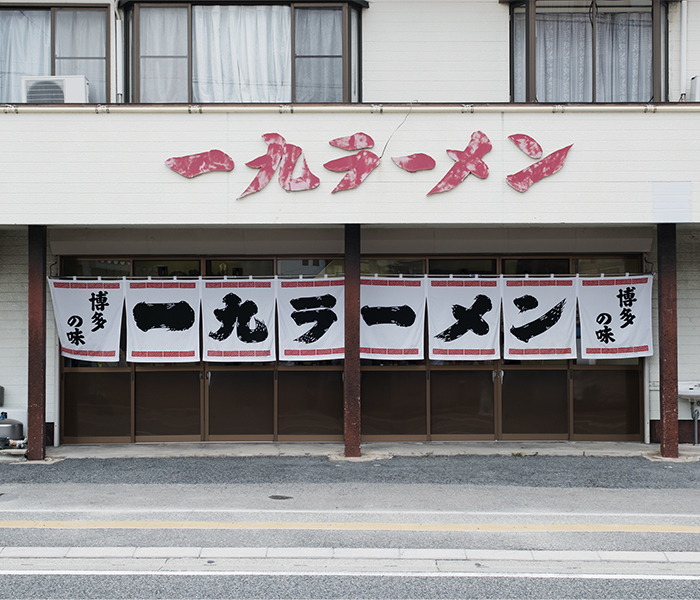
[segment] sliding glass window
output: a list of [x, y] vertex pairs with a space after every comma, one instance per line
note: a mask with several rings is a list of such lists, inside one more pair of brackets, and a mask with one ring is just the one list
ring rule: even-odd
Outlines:
[[135, 83], [131, 95], [133, 101], [153, 103], [266, 103], [303, 102], [334, 103], [359, 101], [358, 67], [359, 37], [359, 12], [346, 3], [316, 3], [312, 5], [283, 4], [239, 5], [183, 4], [162, 5], [136, 3], [132, 10], [132, 70], [138, 74], [129, 79]]
[[512, 84], [513, 100], [517, 102], [527, 101], [573, 103], [596, 102], [658, 102], [666, 100], [666, 4], [657, 0], [617, 0], [571, 1], [528, 0], [512, 4]]
[[[57, 76], [84, 76], [87, 84], [89, 103], [107, 102], [107, 10], [103, 8], [65, 8], [39, 9], [5, 8], [0, 9], [0, 102], [9, 103], [31, 102], [40, 103], [58, 102], [63, 103], [75, 101], [62, 79], [50, 79]], [[25, 93], [23, 97], [23, 78], [32, 77], [32, 85], [38, 84], [33, 97], [28, 81], [24, 83]], [[46, 78], [36, 83], [35, 78]]]

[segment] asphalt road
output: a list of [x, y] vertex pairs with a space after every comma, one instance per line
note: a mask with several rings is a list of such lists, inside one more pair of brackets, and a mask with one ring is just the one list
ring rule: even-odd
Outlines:
[[700, 462], [655, 462], [642, 457], [618, 458], [613, 457], [491, 456], [431, 456], [428, 451], [424, 457], [395, 457], [391, 459], [365, 462], [333, 461], [323, 457], [265, 457], [89, 459], [69, 459], [51, 464], [0, 463], [0, 484], [21, 483], [46, 484], [68, 483], [79, 484], [228, 484], [346, 483], [453, 484], [480, 486], [501, 485], [522, 487], [632, 489], [700, 489]]
[[469, 456], [441, 457], [428, 455], [362, 462], [330, 460], [323, 457], [253, 457], [128, 459], [69, 459], [49, 464], [0, 463], [0, 598], [630, 598], [700, 598], [700, 462], [654, 462], [643, 458], [512, 456]]
[[3, 588], [6, 592], [12, 590], [19, 595], [7, 595], [3, 592], [3, 598], [115, 598], [207, 599], [212, 598], [241, 599], [392, 599], [546, 599], [560, 600], [567, 599], [679, 599], [698, 598], [698, 581], [638, 580], [620, 578], [596, 579], [591, 578], [515, 577], [506, 575], [432, 578], [405, 576], [291, 576], [287, 575], [203, 576], [185, 574], [180, 576], [130, 574], [118, 576], [95, 575], [91, 576], [49, 575], [39, 578], [33, 577], [3, 576]]

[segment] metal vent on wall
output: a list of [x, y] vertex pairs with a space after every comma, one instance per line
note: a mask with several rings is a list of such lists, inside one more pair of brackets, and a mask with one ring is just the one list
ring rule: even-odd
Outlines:
[[44, 76], [42, 77], [22, 77], [22, 102], [34, 104], [88, 103], [89, 86], [88, 81], [85, 76]]
[[45, 104], [54, 103], [65, 103], [63, 86], [57, 81], [44, 80], [40, 80], [27, 85], [27, 103]]

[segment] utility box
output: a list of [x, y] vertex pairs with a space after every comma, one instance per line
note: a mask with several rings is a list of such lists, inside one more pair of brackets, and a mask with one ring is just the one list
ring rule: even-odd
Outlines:
[[694, 423], [694, 445], [698, 446], [698, 425], [700, 418], [700, 382], [696, 381], [678, 381], [678, 394], [679, 398], [687, 400], [690, 402], [691, 415]]
[[23, 424], [19, 421], [7, 418], [7, 412], [0, 412], [0, 437], [4, 437], [13, 440], [23, 439]]
[[679, 397], [685, 399], [694, 401], [700, 399], [700, 381], [678, 381], [678, 393]]
[[89, 102], [89, 83], [85, 76], [73, 75], [75, 76], [56, 76], [22, 77], [22, 102], [32, 104], [49, 104], [78, 103], [83, 104]]

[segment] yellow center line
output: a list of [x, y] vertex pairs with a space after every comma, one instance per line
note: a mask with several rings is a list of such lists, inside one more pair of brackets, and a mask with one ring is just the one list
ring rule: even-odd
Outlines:
[[287, 522], [269, 521], [130, 521], [123, 520], [104, 521], [0, 520], [0, 528], [15, 529], [145, 529], [178, 530], [190, 529], [201, 530], [313, 530], [336, 531], [388, 531], [445, 532], [497, 532], [520, 533], [547, 532], [615, 532], [648, 533], [700, 533], [700, 526], [682, 525], [570, 523], [561, 524], [511, 523], [393, 523], [371, 522], [318, 522], [296, 521]]

